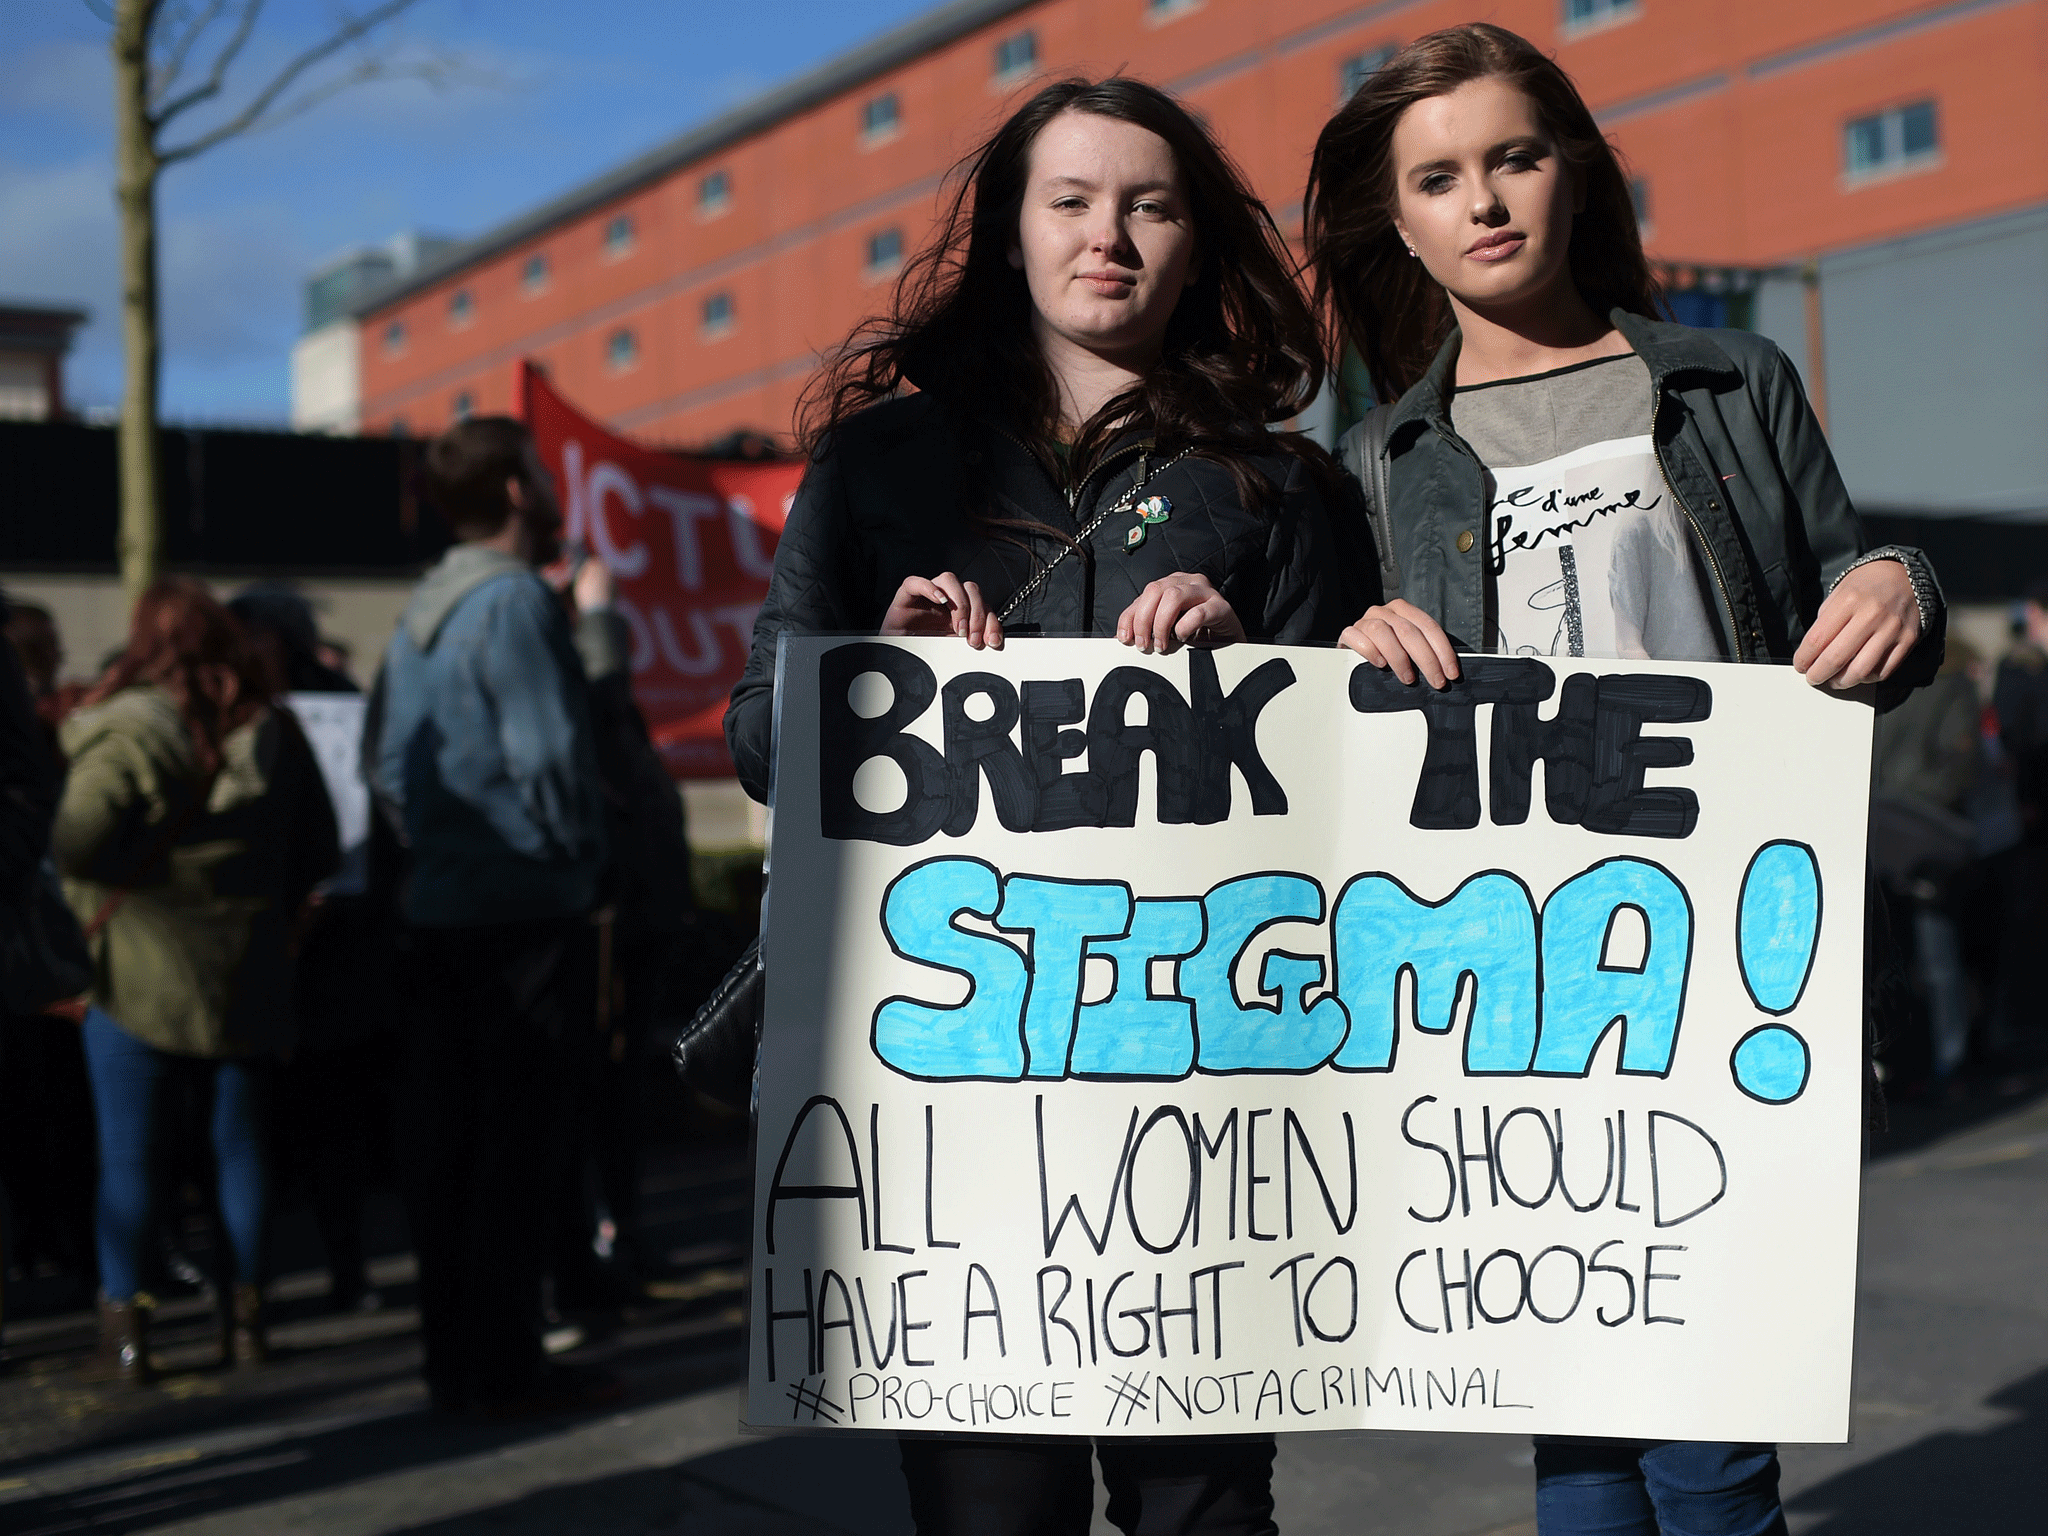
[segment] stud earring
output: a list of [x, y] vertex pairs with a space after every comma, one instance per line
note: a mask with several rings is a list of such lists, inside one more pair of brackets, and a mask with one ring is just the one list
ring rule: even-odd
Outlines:
[[1407, 246], [1407, 254], [1410, 258], [1414, 258], [1417, 256], [1417, 252], [1413, 246]]

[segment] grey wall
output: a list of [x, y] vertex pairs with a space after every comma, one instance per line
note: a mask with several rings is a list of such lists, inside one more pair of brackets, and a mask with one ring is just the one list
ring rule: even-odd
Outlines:
[[1797, 269], [1775, 271], [1765, 275], [1754, 297], [1753, 329], [1777, 342], [1805, 380], [1809, 374], [1806, 341], [1806, 284]]
[[[1863, 509], [2048, 519], [2048, 206], [1821, 258], [1820, 270], [1829, 436], [1852, 495]], [[1758, 304], [1757, 325], [1800, 362], [1804, 352], [1804, 320], [1797, 278], [1789, 276], [1769, 282]]]

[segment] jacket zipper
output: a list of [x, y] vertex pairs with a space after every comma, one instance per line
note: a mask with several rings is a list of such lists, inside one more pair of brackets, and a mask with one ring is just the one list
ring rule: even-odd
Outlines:
[[1740, 663], [1747, 660], [1741, 629], [1720, 563], [1698, 518], [1676, 490], [1665, 461], [1662, 448], [1656, 438], [1656, 425], [1662, 402], [1661, 381], [1653, 381], [1653, 399], [1651, 429], [1654, 456], [1667, 492], [1686, 518], [1690, 530], [1707, 562], [1727, 622], [1734, 660]]
[[[1077, 512], [1080, 498], [1094, 478], [1122, 457], [1134, 452], [1144, 455], [1149, 453], [1149, 444], [1139, 443], [1114, 452], [1093, 466], [1082, 481], [1064, 493], [1070, 512]], [[1007, 430], [998, 427], [994, 430], [1018, 447], [1035, 463], [1036, 455], [1019, 439]]]
[[[1113, 453], [1094, 466], [1077, 486], [1065, 493], [1070, 512], [1074, 516], [1079, 531], [1074, 549], [1082, 549], [1079, 539], [1093, 533], [1094, 528], [1079, 521], [1078, 500], [1096, 476], [1133, 451], [1140, 455], [1140, 485], [1145, 479], [1144, 463], [1148, 462], [1152, 444], [1148, 441]], [[1064, 551], [1014, 595], [998, 617], [1005, 617], [1039, 585], [1070, 551]], [[1017, 446], [1035, 461], [1035, 456], [1017, 437], [998, 426], [995, 431]], [[1092, 574], [1089, 579], [1092, 589]]]

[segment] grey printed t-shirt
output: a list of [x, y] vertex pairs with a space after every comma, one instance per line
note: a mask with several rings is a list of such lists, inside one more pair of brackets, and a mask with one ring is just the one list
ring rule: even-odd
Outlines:
[[1632, 352], [1574, 365], [1554, 372], [1459, 388], [1451, 405], [1452, 424], [1487, 468], [1490, 640], [1498, 653], [1710, 661], [1724, 656], [1710, 582], [1688, 524], [1657, 463], [1651, 431], [1652, 387], [1646, 363]]

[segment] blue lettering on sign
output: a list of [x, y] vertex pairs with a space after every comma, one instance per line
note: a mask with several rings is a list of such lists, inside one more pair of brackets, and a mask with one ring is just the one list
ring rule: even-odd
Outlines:
[[1080, 1006], [1083, 953], [1090, 942], [1121, 938], [1130, 928], [1133, 904], [1129, 887], [1118, 883], [1062, 880], [1020, 875], [1005, 880], [1001, 906], [994, 919], [998, 928], [1030, 934], [1030, 984], [1022, 1027], [1030, 1077], [1065, 1077]]
[[[1559, 887], [1545, 904], [1542, 917], [1543, 1018], [1535, 1065], [1538, 1075], [1585, 1076], [1599, 1041], [1617, 1023], [1624, 1031], [1619, 1070], [1627, 1074], [1665, 1076], [1670, 1070], [1689, 977], [1693, 937], [1692, 906], [1683, 888], [1662, 866], [1626, 856], [1601, 862]], [[1641, 942], [1635, 955], [1616, 955], [1627, 913]]]
[[1345, 1071], [1390, 1071], [1394, 1061], [1402, 978], [1410, 978], [1414, 991], [1413, 1023], [1420, 1029], [1440, 1034], [1454, 1027], [1460, 991], [1472, 984], [1464, 1069], [1470, 1076], [1526, 1072], [1536, 1045], [1537, 1003], [1536, 915], [1528, 889], [1515, 876], [1496, 871], [1473, 876], [1441, 903], [1422, 902], [1389, 875], [1377, 874], [1356, 877], [1340, 895], [1333, 927], [1338, 988], [1350, 1011], [1353, 1029], [1332, 1064]]
[[[1632, 856], [1602, 860], [1561, 884], [1538, 909], [1529, 889], [1512, 873], [1483, 871], [1432, 903], [1385, 873], [1360, 874], [1344, 887], [1329, 918], [1330, 962], [1263, 936], [1276, 925], [1325, 923], [1324, 889], [1303, 875], [1268, 871], [1222, 882], [1202, 897], [1134, 897], [1125, 882], [1008, 875], [972, 857], [936, 857], [903, 871], [884, 894], [882, 926], [896, 955], [966, 979], [967, 998], [950, 1005], [892, 996], [874, 1012], [874, 1052], [897, 1073], [925, 1080], [1174, 1079], [1203, 1074], [1392, 1071], [1404, 1022], [1427, 1035], [1462, 1031], [1465, 1075], [1586, 1076], [1602, 1040], [1619, 1027], [1618, 1071], [1664, 1077], [1672, 1067], [1688, 992], [1696, 923], [1688, 892], [1662, 865]], [[1819, 928], [1820, 874], [1808, 848], [1767, 843], [1752, 863], [1739, 916], [1744, 979], [1761, 1009], [1789, 1009], [1803, 990]], [[1811, 1061], [1798, 1034], [1781, 1024], [1753, 1032], [1731, 1062], [1739, 1085], [1760, 1102], [1786, 1103], [1803, 1092]], [[1108, 963], [1108, 993], [1082, 1001], [1089, 960]], [[970, 915], [993, 925], [994, 933], [960, 925]]]
[[1209, 933], [1203, 947], [1182, 966], [1182, 984], [1194, 1002], [1200, 1069], [1207, 1073], [1306, 1072], [1326, 1062], [1344, 1039], [1349, 1020], [1342, 1003], [1327, 993], [1311, 1005], [1307, 995], [1325, 979], [1322, 960], [1275, 950], [1265, 956], [1259, 969], [1259, 998], [1248, 1004], [1239, 1003], [1233, 977], [1244, 955], [1263, 929], [1284, 921], [1321, 923], [1325, 914], [1322, 889], [1312, 880], [1293, 874], [1255, 874], [1222, 883], [1204, 898]]
[[1001, 939], [960, 929], [955, 921], [963, 912], [990, 918], [1000, 907], [1000, 877], [991, 865], [969, 858], [935, 858], [913, 866], [893, 880], [883, 898], [883, 930], [897, 955], [968, 978], [968, 998], [950, 1008], [899, 997], [883, 1002], [874, 1015], [873, 1048], [880, 1059], [909, 1076], [936, 1079], [985, 1078], [1015, 1080], [1024, 1074], [1024, 1053], [1019, 1021], [1031, 980], [1022, 955]]
[[1143, 898], [1136, 901], [1127, 937], [1112, 941], [1092, 940], [1087, 954], [1107, 959], [1115, 970], [1110, 996], [1080, 1009], [1069, 1065], [1072, 1076], [1098, 1079], [1182, 1078], [1192, 1070], [1195, 1053], [1194, 1004], [1182, 997], [1152, 993], [1150, 971], [1153, 961], [1182, 961], [1200, 949], [1206, 934], [1203, 903], [1195, 899]]

